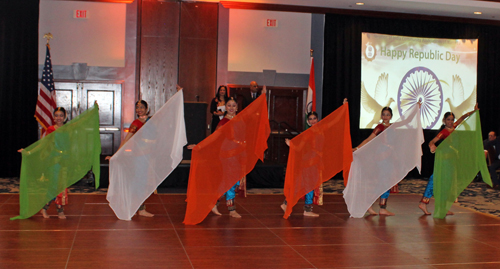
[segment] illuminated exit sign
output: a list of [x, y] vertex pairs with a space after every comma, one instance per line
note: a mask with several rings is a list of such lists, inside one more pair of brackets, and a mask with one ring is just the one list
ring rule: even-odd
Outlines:
[[278, 25], [278, 23], [276, 19], [267, 19], [266, 23], [266, 27], [277, 27]]
[[74, 10], [73, 17], [74, 18], [83, 19], [87, 19], [88, 15], [88, 11], [86, 10]]

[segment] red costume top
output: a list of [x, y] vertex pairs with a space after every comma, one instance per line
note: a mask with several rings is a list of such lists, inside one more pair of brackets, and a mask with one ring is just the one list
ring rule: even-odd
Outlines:
[[446, 127], [442, 130], [440, 131], [436, 137], [437, 137], [441, 140], [443, 140], [447, 138], [455, 129], [455, 127], [459, 124], [455, 123], [454, 122], [453, 129], [451, 131], [446, 128]]
[[378, 136], [381, 133], [387, 128], [391, 125], [387, 126], [385, 126], [385, 125], [381, 123], [382, 124], [378, 124], [375, 128], [372, 133], [373, 133]]
[[47, 135], [55, 131], [56, 130], [55, 125], [48, 127], [46, 131], [45, 135]]
[[149, 118], [144, 122], [144, 123], [138, 119], [134, 120], [132, 123], [129, 128], [129, 132], [134, 134], [146, 123]]
[[229, 119], [225, 117], [221, 120], [220, 121], [217, 126], [217, 128], [221, 127], [228, 122], [229, 122]]
[[446, 128], [442, 130], [441, 130], [436, 137], [437, 137], [441, 140], [443, 140], [447, 138], [451, 133], [452, 132], [454, 132], [452, 131], [454, 130], [450, 131]]

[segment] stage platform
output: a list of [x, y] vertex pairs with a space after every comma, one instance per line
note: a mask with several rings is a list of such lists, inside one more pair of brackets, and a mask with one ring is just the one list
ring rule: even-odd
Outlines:
[[70, 204], [65, 209], [67, 220], [58, 220], [53, 206], [49, 211], [51, 219], [44, 219], [38, 214], [27, 220], [10, 221], [9, 218], [19, 213], [18, 194], [0, 194], [0, 267], [5, 268], [239, 268], [428, 268], [500, 268], [500, 218], [476, 212], [460, 206], [453, 206], [452, 210], [456, 214], [441, 220], [422, 215], [417, 206], [421, 195], [407, 194], [392, 194], [388, 208], [397, 216], [369, 216], [359, 219], [349, 218], [342, 196], [337, 194], [325, 195], [323, 206], [315, 206], [314, 211], [320, 214], [319, 218], [303, 217], [301, 202], [295, 206], [294, 212], [288, 220], [282, 218], [283, 213], [280, 207], [284, 197], [280, 195], [251, 195], [246, 198], [236, 198], [238, 212], [242, 215], [241, 219], [230, 218], [224, 205], [219, 207], [223, 216], [209, 215], [200, 225], [186, 226], [182, 224], [185, 211], [185, 194], [153, 195], [146, 202], [147, 210], [155, 214], [154, 218], [135, 217], [130, 221], [121, 221], [116, 218], [102, 194], [70, 194]]

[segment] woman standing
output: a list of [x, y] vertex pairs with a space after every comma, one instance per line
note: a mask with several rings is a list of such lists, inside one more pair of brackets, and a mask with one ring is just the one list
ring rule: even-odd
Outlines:
[[[468, 117], [476, 110], [478, 110], [478, 105], [476, 104], [473, 111], [467, 113], [463, 115], [455, 122], [455, 116], [452, 112], [448, 112], [444, 114], [443, 121], [443, 125], [441, 128], [441, 130], [435, 138], [429, 142], [429, 146], [431, 153], [434, 153], [437, 147], [436, 144], [442, 140], [446, 139], [464, 119]], [[431, 214], [427, 209], [427, 204], [429, 204], [430, 199], [433, 195], [433, 175], [431, 175], [422, 198], [419, 204], [419, 208], [423, 211], [426, 216]], [[448, 211], [447, 215], [453, 215], [452, 211]]]
[[[384, 107], [381, 112], [382, 123], [378, 124], [368, 138], [364, 140], [364, 141], [352, 150], [355, 151], [363, 146], [372, 140], [386, 129], [391, 125], [390, 121], [393, 115], [391, 107]], [[387, 200], [391, 190], [387, 190], [380, 198], [379, 203], [380, 209], [378, 214], [383, 215], [391, 216], [396, 215], [386, 209], [387, 205]], [[377, 215], [376, 210], [375, 212], [371, 206], [368, 210], [369, 214], [373, 215]]]
[[211, 133], [215, 132], [216, 129], [219, 123], [224, 117], [224, 112], [226, 111], [225, 106], [225, 105], [228, 100], [227, 88], [225, 85], [221, 85], [218, 89], [215, 97], [212, 101], [210, 107], [210, 111], [212, 115], [211, 128]]

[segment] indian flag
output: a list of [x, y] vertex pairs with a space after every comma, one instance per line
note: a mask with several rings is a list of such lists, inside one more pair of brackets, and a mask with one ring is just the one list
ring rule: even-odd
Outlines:
[[[306, 121], [307, 121], [307, 114], [312, 111], [316, 111], [316, 92], [315, 88], [314, 69], [314, 61], [313, 57], [311, 57], [311, 61], [310, 74], [308, 88], [306, 100], [306, 108], [305, 112], [306, 116]], [[308, 126], [306, 122], [306, 126]]]

